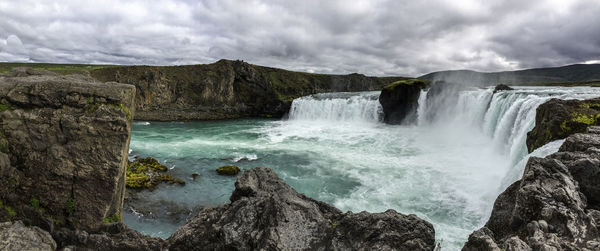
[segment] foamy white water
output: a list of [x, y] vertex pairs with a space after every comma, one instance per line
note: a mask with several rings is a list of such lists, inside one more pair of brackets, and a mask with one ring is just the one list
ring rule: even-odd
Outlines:
[[[288, 120], [245, 120], [184, 123], [153, 123], [149, 125], [134, 125], [131, 147], [137, 154], [155, 156], [173, 166], [175, 174], [186, 177], [195, 172], [201, 174], [198, 182], [189, 182], [184, 188], [174, 187], [162, 188], [143, 196], [172, 201], [180, 205], [215, 205], [226, 201], [233, 189], [234, 178], [215, 175], [214, 169], [221, 165], [235, 163], [244, 169], [260, 166], [271, 167], [296, 190], [309, 196], [330, 203], [343, 210], [381, 212], [391, 208], [405, 214], [416, 214], [434, 224], [438, 241], [443, 239], [444, 250], [460, 250], [468, 235], [487, 221], [496, 197], [506, 187], [519, 178], [525, 165], [524, 159], [528, 157], [525, 142], [526, 133], [533, 127], [536, 107], [551, 98], [587, 98], [600, 96], [600, 92], [593, 88], [520, 88], [516, 90], [493, 94], [491, 89], [475, 89], [458, 92], [455, 100], [447, 100], [443, 97], [428, 101], [425, 91], [421, 93], [416, 126], [391, 126], [380, 123], [381, 109], [377, 100], [378, 92], [319, 94], [294, 100]], [[145, 233], [166, 237], [176, 226], [127, 213], [124, 221]], [[535, 151], [531, 156], [544, 156], [557, 150], [561, 141], [551, 143]], [[427, 104], [442, 104], [438, 110], [428, 109]]]

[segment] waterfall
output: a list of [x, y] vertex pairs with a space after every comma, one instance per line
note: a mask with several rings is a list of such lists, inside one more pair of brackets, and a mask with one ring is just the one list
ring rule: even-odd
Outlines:
[[325, 93], [312, 95], [303, 97], [293, 100], [289, 115], [290, 120], [307, 120], [330, 121], [363, 122], [376, 123], [381, 120], [382, 109], [378, 100], [379, 92], [341, 92], [339, 93]]
[[[528, 133], [535, 125], [535, 117], [537, 107], [552, 98], [569, 99], [585, 99], [599, 96], [600, 92], [592, 88], [542, 88], [529, 87], [527, 88], [517, 88], [516, 90], [493, 93], [492, 88], [464, 90], [454, 93], [457, 97], [438, 96], [430, 97], [436, 100], [429, 100], [426, 90], [422, 92], [419, 100], [418, 117], [420, 126], [438, 126], [442, 124], [457, 127], [469, 127], [479, 131], [490, 138], [494, 148], [501, 154], [509, 158], [512, 168], [510, 177], [505, 178], [504, 186], [519, 178], [513, 173], [521, 171], [525, 164], [523, 160], [528, 154], [525, 141]], [[551, 148], [545, 149], [544, 153], [557, 150], [559, 145], [553, 144]], [[429, 104], [436, 104], [437, 110], [429, 109]]]

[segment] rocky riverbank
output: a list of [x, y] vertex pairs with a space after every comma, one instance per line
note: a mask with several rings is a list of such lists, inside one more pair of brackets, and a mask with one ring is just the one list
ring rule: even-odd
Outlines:
[[587, 133], [579, 133], [569, 136], [560, 148], [559, 152], [543, 158], [532, 157], [528, 161], [522, 179], [512, 184], [496, 199], [492, 213], [489, 220], [484, 227], [472, 233], [463, 250], [600, 250], [600, 193], [600, 135], [600, 127], [590, 127]]
[[370, 77], [359, 74], [333, 75], [304, 73], [254, 65], [241, 61], [221, 60], [215, 63], [204, 65], [172, 66], [159, 67], [155, 66], [128, 66], [97, 69], [91, 71], [91, 76], [103, 82], [112, 81], [129, 84], [136, 86], [136, 110], [135, 119], [168, 121], [179, 120], [201, 120], [224, 119], [247, 117], [280, 117], [287, 113], [294, 98], [322, 92], [357, 91], [379, 90], [385, 85], [406, 78], [398, 77]]

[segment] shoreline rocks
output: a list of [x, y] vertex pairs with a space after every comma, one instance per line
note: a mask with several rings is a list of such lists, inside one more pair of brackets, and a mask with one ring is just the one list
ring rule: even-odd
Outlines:
[[190, 250], [195, 249], [218, 250], [379, 250], [432, 250], [434, 246], [434, 230], [431, 224], [413, 215], [404, 215], [391, 210], [381, 213], [344, 213], [325, 203], [314, 200], [296, 192], [275, 174], [272, 169], [258, 167], [244, 172], [235, 183], [236, 187], [230, 198], [230, 203], [211, 208], [205, 208], [185, 225], [181, 227], [167, 240], [170, 250]]
[[522, 179], [509, 186], [496, 200], [490, 218], [484, 227], [474, 232], [470, 237], [463, 250], [498, 250], [502, 248], [509, 250], [600, 250], [600, 200], [600, 189], [596, 181], [600, 180], [600, 134], [592, 133], [598, 131], [596, 127], [591, 127], [588, 133], [573, 134], [567, 138], [558, 152], [543, 158], [532, 157], [528, 161]]
[[417, 79], [410, 79], [393, 82], [392, 84], [388, 85], [383, 88], [379, 97], [379, 101], [383, 109], [384, 116], [383, 121], [388, 124], [401, 124], [404, 122], [413, 122], [416, 118], [416, 113], [418, 105], [418, 100], [422, 89], [426, 88], [427, 84], [425, 81]]
[[126, 172], [126, 187], [134, 190], [147, 189], [154, 189], [158, 185], [162, 183], [185, 185], [185, 181], [171, 176], [171, 174], [166, 173], [169, 169], [160, 163], [155, 159], [151, 157], [147, 157], [145, 158], [139, 158], [128, 164]]

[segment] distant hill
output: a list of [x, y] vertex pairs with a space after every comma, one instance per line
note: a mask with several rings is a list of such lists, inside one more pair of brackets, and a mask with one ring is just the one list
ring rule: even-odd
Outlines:
[[447, 82], [460, 83], [466, 83], [482, 85], [493, 85], [501, 83], [511, 85], [569, 85], [590, 84], [596, 82], [600, 82], [600, 64], [577, 64], [560, 67], [539, 68], [515, 71], [509, 71], [485, 73], [467, 70], [444, 71], [429, 73], [418, 78], [430, 81], [442, 80]]

